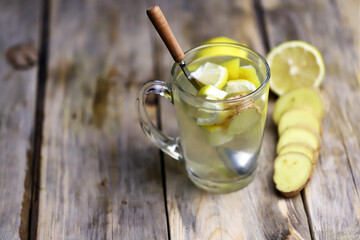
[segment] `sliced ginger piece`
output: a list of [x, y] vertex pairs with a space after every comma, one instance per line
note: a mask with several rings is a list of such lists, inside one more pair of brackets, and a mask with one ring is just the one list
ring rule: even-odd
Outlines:
[[309, 145], [314, 151], [316, 151], [320, 149], [321, 143], [320, 136], [309, 128], [294, 126], [295, 127], [290, 127], [285, 130], [280, 137], [277, 146], [277, 153], [279, 154], [280, 151], [285, 145], [293, 143], [301, 143]]
[[279, 152], [279, 155], [282, 155], [288, 153], [295, 152], [302, 153], [307, 156], [310, 160], [313, 166], [317, 163], [317, 156], [316, 151], [313, 150], [309, 145], [301, 143], [291, 143], [282, 147]]
[[318, 133], [320, 136], [322, 132], [321, 120], [319, 118], [311, 109], [303, 107], [291, 107], [291, 108], [285, 111], [282, 115], [279, 121], [278, 128], [278, 132], [280, 136], [288, 127], [296, 126], [295, 125], [301, 126], [308, 127], [312, 129]]
[[283, 196], [288, 197], [292, 197], [296, 195], [305, 187], [307, 183], [310, 178], [312, 170], [312, 165], [310, 159], [305, 155], [301, 153], [287, 153], [278, 156], [275, 160], [274, 165], [274, 174], [273, 179], [276, 188]]
[[288, 92], [283, 95], [276, 101], [273, 113], [273, 119], [276, 125], [278, 124], [281, 117], [283, 113], [287, 110], [292, 107], [299, 106], [309, 107], [322, 119], [324, 115], [324, 106], [321, 95], [316, 89], [308, 87], [301, 87]]
[[261, 119], [261, 115], [256, 107], [248, 106], [249, 107], [245, 110], [240, 112], [235, 116], [233, 118], [229, 124], [229, 125], [227, 130], [229, 134], [238, 134], [247, 130], [253, 126]]

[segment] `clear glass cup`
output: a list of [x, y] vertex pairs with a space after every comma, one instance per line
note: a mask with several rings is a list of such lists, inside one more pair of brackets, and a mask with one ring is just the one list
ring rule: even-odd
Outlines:
[[[206, 61], [210, 61], [219, 64], [239, 57], [241, 66], [254, 67], [260, 82], [259, 87], [253, 92], [243, 97], [225, 100], [210, 100], [196, 95], [197, 91], [185, 77], [178, 64], [174, 63], [171, 72], [172, 81], [168, 83], [156, 80], [146, 82], [139, 90], [137, 96], [137, 106], [139, 121], [146, 136], [160, 149], [172, 157], [185, 163], [188, 175], [194, 184], [205, 191], [223, 193], [239, 190], [251, 182], [254, 177], [262, 142], [266, 117], [269, 87], [270, 70], [264, 58], [258, 53], [243, 45], [230, 43], [213, 43], [196, 47], [185, 53], [185, 60], [190, 71], [195, 69]], [[145, 108], [145, 99], [151, 92], [167, 98], [174, 105], [180, 137], [172, 138], [157, 129], [150, 119]]]

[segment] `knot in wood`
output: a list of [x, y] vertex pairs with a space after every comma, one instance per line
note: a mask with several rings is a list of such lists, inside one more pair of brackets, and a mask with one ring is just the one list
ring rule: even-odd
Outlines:
[[35, 66], [38, 61], [38, 53], [37, 49], [33, 46], [24, 44], [18, 44], [8, 48], [5, 54], [8, 62], [14, 69], [19, 70], [26, 70], [34, 66]]

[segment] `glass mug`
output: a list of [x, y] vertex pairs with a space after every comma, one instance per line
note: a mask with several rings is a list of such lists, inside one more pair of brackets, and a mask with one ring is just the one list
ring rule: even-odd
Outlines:
[[[241, 67], [245, 65], [247, 69], [253, 68], [257, 75], [259, 80], [258, 88], [253, 92], [241, 97], [237, 96], [226, 100], [215, 100], [196, 96], [197, 90], [186, 78], [178, 64], [174, 63], [171, 70], [171, 82], [167, 83], [156, 80], [146, 82], [139, 90], [137, 94], [137, 108], [140, 125], [146, 136], [159, 148], [172, 157], [185, 163], [187, 173], [192, 182], [200, 188], [209, 192], [225, 193], [239, 190], [251, 182], [255, 175], [259, 153], [261, 148], [266, 117], [269, 87], [270, 70], [264, 58], [256, 52], [243, 45], [230, 43], [212, 43], [195, 47], [185, 53], [185, 60], [190, 71], [195, 70], [201, 65], [208, 61], [218, 64], [238, 59]], [[150, 92], [164, 97], [172, 103], [175, 109], [176, 116], [180, 137], [172, 138], [157, 129], [150, 119], [145, 108], [145, 101]]]

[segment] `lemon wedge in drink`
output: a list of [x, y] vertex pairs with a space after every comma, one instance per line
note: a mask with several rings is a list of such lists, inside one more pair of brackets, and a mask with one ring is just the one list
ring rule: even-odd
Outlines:
[[[220, 125], [224, 123], [229, 117], [232, 112], [224, 109], [223, 103], [215, 102], [210, 102], [206, 101], [202, 103], [202, 107], [199, 107], [194, 115], [197, 125], [204, 126], [208, 127], [210, 132], [211, 127], [218, 127], [214, 125]], [[205, 99], [208, 100], [223, 100], [228, 94], [224, 91], [220, 90], [215, 87], [211, 85], [207, 85], [200, 89], [197, 95], [200, 96], [206, 96]]]
[[234, 137], [234, 135], [228, 133], [224, 130], [223, 126], [219, 126], [215, 125], [216, 126], [203, 126], [205, 136], [208, 143], [212, 146], [219, 146], [224, 144], [227, 142], [231, 141]]
[[198, 69], [191, 73], [191, 76], [197, 80], [200, 83], [204, 85], [212, 85], [220, 89], [226, 84], [228, 77], [228, 72], [227, 68], [224, 67], [210, 62], [206, 62], [205, 64], [201, 65]]
[[244, 79], [248, 80], [254, 84], [256, 88], [260, 87], [261, 84], [260, 83], [258, 76], [254, 67], [250, 65], [246, 65], [248, 66], [243, 66], [239, 68], [238, 73], [238, 78], [240, 79]]
[[[242, 57], [246, 57], [247, 53], [239, 48], [230, 47], [226, 46], [211, 46], [213, 47], [208, 47], [201, 50], [197, 53], [195, 57], [196, 59], [201, 58], [212, 56], [227, 56]], [[208, 40], [202, 43], [203, 44], [216, 43], [232, 43], [239, 44], [239, 42], [233, 39], [227, 38], [229, 37], [219, 36], [221, 37], [216, 37]]]
[[239, 43], [239, 42], [233, 39], [223, 36], [218, 36], [220, 37], [215, 37], [203, 42], [203, 44], [214, 43]]
[[216, 99], [213, 100], [220, 100], [224, 99], [227, 95], [227, 92], [223, 91], [212, 85], [207, 85], [203, 87], [198, 91], [197, 96], [209, 96]]
[[290, 41], [281, 44], [271, 50], [267, 57], [267, 61], [271, 70], [270, 89], [279, 96], [290, 90], [301, 87], [319, 87], [324, 78], [325, 72], [325, 65], [321, 54], [314, 46], [302, 41]]
[[[217, 123], [220, 115], [220, 113], [223, 108], [222, 104], [220, 103], [204, 102], [201, 107], [198, 108], [194, 116], [196, 120], [196, 124], [201, 126], [206, 125], [213, 125]], [[216, 97], [208, 96], [207, 95], [205, 99], [210, 100], [218, 100]]]
[[232, 80], [240, 78], [239, 77], [239, 73], [240, 59], [238, 58], [234, 58], [234, 59], [227, 61], [220, 65], [226, 68], [227, 68], [229, 74], [228, 76], [228, 80]]
[[244, 95], [244, 96], [256, 90], [256, 86], [251, 82], [247, 80], [243, 79], [239, 79], [237, 80], [233, 80], [227, 81], [227, 82], [224, 88], [225, 92], [230, 96], [232, 96], [240, 94]]

